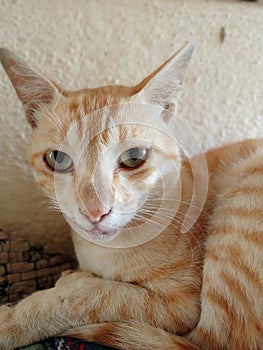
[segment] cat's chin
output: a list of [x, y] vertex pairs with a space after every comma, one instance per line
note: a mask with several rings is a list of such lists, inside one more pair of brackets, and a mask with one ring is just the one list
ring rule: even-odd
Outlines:
[[73, 230], [83, 238], [91, 242], [99, 244], [104, 244], [102, 243], [108, 242], [114, 239], [118, 234], [119, 229], [110, 229], [106, 230], [96, 228], [92, 229], [85, 229], [76, 224], [71, 221], [70, 224]]

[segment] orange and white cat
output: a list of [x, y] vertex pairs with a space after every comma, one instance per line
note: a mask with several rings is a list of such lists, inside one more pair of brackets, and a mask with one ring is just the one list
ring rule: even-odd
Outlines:
[[187, 142], [182, 144], [186, 131], [182, 127], [183, 123], [175, 116], [178, 93], [193, 47], [188, 45], [135, 87], [109, 86], [70, 92], [65, 90], [28, 67], [20, 58], [5, 49], [0, 50], [1, 61], [25, 108], [27, 119], [33, 129], [30, 153], [30, 162], [37, 181], [63, 214], [73, 229], [72, 233], [80, 270], [66, 272], [52, 289], [38, 292], [26, 298], [13, 307], [0, 306], [0, 350], [9, 350], [52, 336], [62, 334], [90, 340], [124, 350], [184, 349], [229, 350], [258, 350], [263, 348], [263, 140], [251, 140], [231, 145], [186, 159]]

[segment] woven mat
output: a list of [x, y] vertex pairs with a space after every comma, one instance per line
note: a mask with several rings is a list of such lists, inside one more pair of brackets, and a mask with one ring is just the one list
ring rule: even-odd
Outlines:
[[54, 286], [55, 282], [60, 276], [62, 271], [76, 268], [77, 264], [75, 259], [61, 254], [53, 254], [46, 251], [43, 247], [32, 245], [27, 239], [17, 238], [13, 235], [4, 232], [0, 230], [0, 304], [18, 301], [38, 290], [50, 288]]

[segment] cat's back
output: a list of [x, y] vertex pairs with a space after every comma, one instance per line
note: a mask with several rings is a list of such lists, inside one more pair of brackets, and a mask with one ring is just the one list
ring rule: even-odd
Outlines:
[[[254, 162], [256, 154], [260, 157], [263, 153], [263, 138], [261, 139], [251, 139], [235, 143], [229, 144], [220, 148], [209, 150], [205, 155], [209, 172], [213, 175], [217, 174], [221, 177], [221, 174], [229, 171], [232, 167], [233, 169], [237, 166], [241, 165], [241, 168], [247, 162]], [[263, 159], [259, 164], [255, 162], [255, 166], [261, 168], [263, 167]]]
[[223, 222], [231, 226], [239, 228], [239, 232], [246, 227], [245, 221], [249, 229], [255, 230], [254, 222], [263, 235], [263, 142], [262, 138], [257, 140], [248, 140], [227, 146], [211, 151], [206, 154], [208, 169], [210, 176], [210, 195], [209, 199], [213, 214], [212, 216], [211, 225], [219, 227], [219, 231], [221, 231]]
[[210, 177], [210, 189], [209, 204], [212, 209], [208, 224], [203, 274], [202, 301], [202, 309], [200, 321], [194, 335], [195, 340], [202, 343], [204, 349], [263, 349], [263, 343], [263, 140], [250, 140], [208, 152], [206, 156]]

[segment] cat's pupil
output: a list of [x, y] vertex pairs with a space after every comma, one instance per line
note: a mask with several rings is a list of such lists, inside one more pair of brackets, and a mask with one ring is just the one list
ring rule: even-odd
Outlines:
[[53, 153], [55, 161], [58, 163], [62, 163], [63, 162], [65, 158], [65, 154], [63, 152], [55, 151]]
[[132, 148], [130, 151], [130, 156], [133, 161], [136, 161], [139, 157], [139, 150], [135, 148]]

